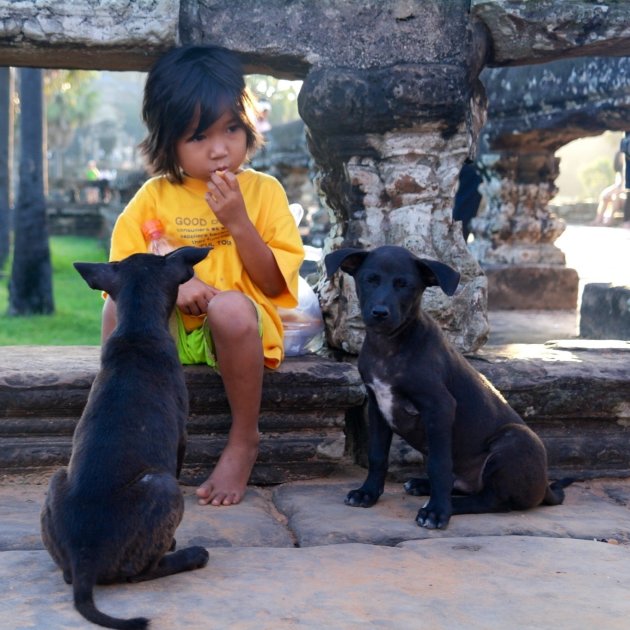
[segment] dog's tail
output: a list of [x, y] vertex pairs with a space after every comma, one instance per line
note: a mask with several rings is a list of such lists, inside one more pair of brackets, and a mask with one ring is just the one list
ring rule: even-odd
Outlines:
[[79, 562], [73, 566], [73, 593], [75, 606], [79, 613], [91, 622], [109, 628], [124, 630], [143, 630], [148, 628], [150, 622], [147, 618], [141, 617], [126, 619], [116, 618], [103, 613], [96, 608], [93, 597], [93, 592], [96, 579], [92, 563], [88, 566]]
[[548, 485], [542, 504], [551, 506], [556, 505], [561, 505], [565, 497], [564, 488], [570, 485], [577, 480], [574, 478], [565, 478], [555, 481]]

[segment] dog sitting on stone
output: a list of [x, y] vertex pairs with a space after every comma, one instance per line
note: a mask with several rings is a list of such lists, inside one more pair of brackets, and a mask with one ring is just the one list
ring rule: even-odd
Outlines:
[[[324, 260], [329, 277], [339, 269], [353, 276], [366, 329], [365, 339], [358, 360], [359, 371], [367, 388], [369, 424], [368, 474], [364, 484], [347, 495], [347, 505], [366, 507], [374, 505], [384, 490], [392, 433], [396, 432], [426, 457], [428, 479], [411, 479], [404, 486], [408, 494], [430, 497], [417, 514], [416, 523], [427, 528], [446, 528], [452, 514], [460, 514], [523, 510], [543, 504], [558, 505], [564, 500], [563, 488], [570, 480], [549, 484], [547, 476], [547, 456], [543, 443], [508, 404], [498, 391], [451, 346], [434, 320], [419, 307], [426, 287], [439, 286], [448, 296], [453, 294], [459, 282], [459, 274], [449, 266], [436, 261], [417, 257], [402, 247], [384, 246], [368, 251], [346, 248], [329, 253]], [[451, 496], [454, 490], [464, 496]]]
[[96, 608], [93, 598], [93, 585], [129, 581], [143, 581], [203, 567], [209, 561], [207, 549], [197, 546], [175, 551], [174, 533], [183, 516], [184, 500], [177, 481], [185, 454], [188, 395], [183, 372], [168, 324], [176, 299], [179, 285], [194, 276], [193, 266], [205, 258], [211, 248], [184, 247], [164, 256], [137, 254], [115, 263], [75, 263], [75, 267], [91, 288], [107, 291], [117, 305], [118, 325], [102, 349], [100, 370], [92, 386], [84, 412], [75, 429], [69, 465], [53, 474], [41, 516], [42, 539], [53, 559], [62, 570], [65, 582], [72, 584], [76, 609], [89, 621], [106, 627], [126, 629], [147, 627], [148, 620], [141, 617], [125, 620], [106, 615]]

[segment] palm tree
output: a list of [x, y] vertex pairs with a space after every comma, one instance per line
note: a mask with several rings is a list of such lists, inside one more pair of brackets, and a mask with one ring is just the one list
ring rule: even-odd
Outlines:
[[10, 181], [13, 128], [13, 103], [11, 70], [7, 67], [0, 67], [0, 269], [5, 264], [9, 254], [10, 242]]
[[20, 141], [19, 186], [15, 212], [14, 251], [9, 290], [9, 315], [51, 314], [54, 310], [52, 287], [52, 274], [48, 235], [44, 181], [44, 119], [42, 70], [22, 67], [19, 71], [19, 79], [21, 110], [20, 121]]

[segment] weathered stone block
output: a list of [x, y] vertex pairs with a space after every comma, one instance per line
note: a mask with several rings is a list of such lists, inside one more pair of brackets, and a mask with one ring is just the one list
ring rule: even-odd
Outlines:
[[176, 0], [114, 0], [90, 2], [62, 1], [15, 2], [0, 0], [0, 39], [0, 57], [3, 65], [29, 65], [36, 67], [110, 68], [120, 70], [145, 70], [158, 55], [178, 43], [180, 2]]
[[582, 296], [580, 312], [580, 337], [594, 339], [619, 339], [626, 340], [630, 339], [630, 286], [614, 286], [609, 283], [590, 283], [585, 285]]
[[627, 7], [625, 2], [594, 2], [582, 0], [573, 0], [569, 2], [558, 2], [554, 0], [545, 0], [516, 2], [512, 0], [471, 0], [471, 13], [483, 22], [492, 34], [493, 44], [490, 63], [503, 66], [536, 62], [537, 60], [579, 56], [578, 49], [584, 54], [596, 56], [602, 53], [602, 40], [615, 40], [619, 42], [617, 55], [630, 55], [630, 49], [625, 39], [630, 31], [630, 25], [627, 19]]
[[[278, 370], [265, 372], [260, 421], [261, 439], [260, 454], [251, 478], [254, 483], [278, 483], [286, 480], [321, 476], [330, 472], [344, 459], [345, 445], [344, 429], [346, 411], [362, 404], [365, 394], [359, 375], [352, 365], [318, 357], [305, 356], [287, 359]], [[39, 347], [0, 347], [0, 470], [6, 472], [25, 470], [49, 470], [66, 464], [71, 453], [72, 434], [86, 402], [92, 382], [99, 368], [99, 347]], [[220, 376], [205, 366], [186, 366], [184, 370], [189, 393], [188, 447], [182, 476], [190, 482], [206, 476], [223, 449], [231, 423], [229, 408]]]
[[526, 310], [530, 309], [551, 310], [575, 309], [577, 304], [579, 278], [576, 270], [564, 267], [538, 266], [497, 266], [486, 266], [485, 270], [488, 280], [488, 309], [493, 310]]

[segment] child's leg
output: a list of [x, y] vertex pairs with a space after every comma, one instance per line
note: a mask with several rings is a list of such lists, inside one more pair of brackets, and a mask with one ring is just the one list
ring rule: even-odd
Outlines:
[[208, 308], [208, 323], [214, 343], [218, 364], [231, 410], [232, 422], [227, 444], [215, 468], [209, 477], [197, 490], [200, 504], [229, 505], [239, 503], [245, 493], [246, 485], [257, 456], [259, 440], [258, 425], [261, 397], [264, 362], [262, 344], [259, 332], [258, 318], [254, 305], [244, 294], [233, 291], [218, 293], [210, 302]]
[[108, 296], [105, 301], [102, 312], [101, 344], [104, 344], [107, 340], [116, 326], [117, 322], [116, 306], [112, 298]]

